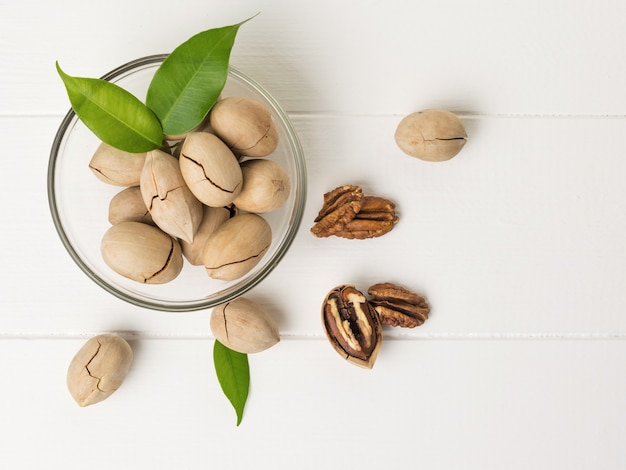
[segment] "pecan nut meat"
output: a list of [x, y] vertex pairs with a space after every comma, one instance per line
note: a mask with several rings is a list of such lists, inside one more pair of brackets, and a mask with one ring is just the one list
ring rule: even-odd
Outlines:
[[346, 223], [352, 220], [360, 210], [363, 203], [364, 196], [360, 187], [355, 185], [344, 185], [324, 194], [323, 199], [323, 205], [317, 216], [314, 220], [315, 223], [311, 229], [311, 232], [318, 237], [328, 237], [343, 229]]
[[368, 290], [368, 294], [373, 297], [369, 301], [380, 317], [381, 323], [385, 325], [396, 326], [407, 328], [413, 328], [421, 325], [429, 318], [430, 307], [426, 300], [421, 296], [406, 289], [407, 288], [390, 283], [379, 283], [371, 286]]
[[395, 204], [390, 200], [376, 196], [364, 196], [361, 187], [354, 185], [344, 185], [324, 194], [322, 208], [315, 219], [311, 232], [319, 238], [334, 236], [350, 239], [363, 239], [379, 237], [391, 231], [399, 219], [395, 210]]
[[373, 367], [382, 342], [382, 326], [378, 315], [371, 304], [367, 300], [364, 294], [351, 285], [341, 285], [333, 289], [327, 294], [322, 307], [322, 322], [327, 338], [335, 350], [339, 354], [350, 363], [369, 369]]
[[399, 220], [395, 212], [395, 204], [389, 200], [378, 196], [365, 196], [360, 211], [357, 213], [357, 217], [362, 219], [378, 221], [389, 221], [395, 223]]
[[346, 223], [341, 230], [337, 231], [334, 235], [344, 238], [353, 239], [362, 239], [378, 237], [390, 232], [399, 219], [395, 211], [395, 205], [391, 200], [376, 196], [365, 196], [361, 207], [353, 219]]

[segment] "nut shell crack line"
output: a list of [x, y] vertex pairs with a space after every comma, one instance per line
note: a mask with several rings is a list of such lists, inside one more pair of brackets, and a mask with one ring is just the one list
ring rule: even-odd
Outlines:
[[229, 193], [234, 193], [239, 185], [236, 186], [231, 190], [224, 188], [217, 184], [212, 180], [207, 175], [203, 165], [197, 161], [187, 155], [183, 154], [180, 156], [190, 161], [201, 168], [202, 168], [203, 173], [206, 180], [212, 185], [222, 191]]

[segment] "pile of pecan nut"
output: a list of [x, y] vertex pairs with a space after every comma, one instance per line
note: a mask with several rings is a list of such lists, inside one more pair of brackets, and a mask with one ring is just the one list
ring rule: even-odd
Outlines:
[[391, 201], [381, 197], [364, 195], [361, 186], [348, 184], [341, 186], [323, 195], [323, 206], [315, 219], [311, 232], [319, 238], [333, 236], [351, 239], [364, 239], [378, 237], [390, 232], [399, 219], [395, 210], [395, 204]]
[[327, 338], [337, 353], [352, 364], [372, 369], [382, 342], [382, 325], [386, 325], [413, 328], [421, 325], [429, 318], [430, 306], [423, 297], [398, 285], [390, 283], [378, 283], [368, 288], [369, 299], [352, 285], [341, 285], [334, 288], [327, 294], [322, 307], [322, 322]]
[[[373, 285], [367, 290], [369, 298], [350, 284], [338, 285], [327, 294], [322, 307], [322, 322], [326, 336], [336, 352], [349, 362], [367, 368], [373, 368], [382, 340], [382, 326], [387, 325], [396, 327], [413, 328], [422, 325], [428, 318], [430, 307], [423, 297], [401, 286], [387, 282]], [[365, 239], [379, 237], [391, 231], [398, 222], [395, 203], [382, 197], [364, 195], [361, 187], [353, 184], [346, 184], [324, 194], [322, 207], [314, 221], [311, 231], [315, 236], [321, 238], [335, 236], [350, 239]]]

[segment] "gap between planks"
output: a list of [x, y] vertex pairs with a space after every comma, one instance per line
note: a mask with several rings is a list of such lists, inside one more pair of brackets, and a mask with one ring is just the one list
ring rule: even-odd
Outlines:
[[[455, 114], [464, 119], [562, 119], [566, 120], [571, 119], [626, 119], [626, 114], [545, 114], [523, 113], [519, 114], [515, 113], [485, 113], [457, 110], [453, 110]], [[341, 118], [359, 117], [382, 118], [403, 118], [407, 113], [360, 113], [338, 112], [321, 110], [315, 111], [285, 111], [292, 118], [309, 118], [313, 117], [326, 118], [330, 117]], [[0, 119], [55, 119], [62, 120], [67, 114], [47, 113], [39, 114], [29, 113], [23, 114], [11, 113], [5, 114], [0, 112]]]
[[[478, 333], [442, 333], [406, 334], [388, 333], [385, 337], [386, 341], [514, 341], [535, 341], [542, 340], [547, 341], [598, 340], [602, 341], [611, 340], [626, 340], [626, 332], [608, 333], [603, 332], [589, 333], [569, 333], [547, 332], [515, 333], [502, 333], [494, 332]], [[130, 340], [195, 340], [202, 341], [215, 340], [214, 336], [207, 334], [169, 334], [150, 332], [108, 331], [98, 332], [52, 334], [48, 333], [0, 333], [0, 340], [73, 340], [89, 338], [98, 334], [109, 333], [114, 333]], [[326, 341], [326, 337], [322, 335], [284, 334], [280, 339], [287, 341]]]

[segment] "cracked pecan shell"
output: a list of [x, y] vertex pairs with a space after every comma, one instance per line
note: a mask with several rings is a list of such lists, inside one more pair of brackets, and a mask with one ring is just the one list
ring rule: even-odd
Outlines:
[[430, 308], [426, 300], [421, 296], [406, 289], [407, 288], [390, 283], [379, 283], [371, 286], [368, 290], [368, 294], [373, 297], [369, 301], [379, 316], [382, 324], [407, 328], [413, 328], [421, 325], [428, 319]]
[[153, 222], [165, 232], [174, 237], [187, 241], [192, 242], [195, 234], [201, 222], [203, 214], [202, 203], [192, 194], [181, 173], [179, 162], [175, 157], [163, 151], [157, 149], [147, 153], [140, 177], [140, 190], [144, 203], [150, 212]]
[[258, 264], [270, 248], [272, 240], [272, 230], [268, 222], [260, 215], [248, 213], [240, 213], [220, 224], [206, 239], [203, 250], [202, 259], [207, 273], [211, 278], [230, 281], [238, 278], [246, 274]]
[[133, 358], [133, 353], [131, 347], [122, 337], [112, 334], [102, 334], [90, 338], [74, 356], [68, 368], [66, 381], [69, 392], [77, 403], [82, 407], [88, 406], [104, 400], [116, 391], [122, 384], [130, 368]]
[[210, 321], [210, 328], [216, 339], [229, 348], [244, 354], [251, 354], [263, 351], [271, 347], [280, 341], [279, 331], [277, 322], [261, 304], [247, 298], [241, 297], [215, 307], [212, 311]]
[[104, 262], [114, 271], [124, 277], [143, 284], [161, 284], [169, 282], [179, 275], [183, 267], [182, 249], [179, 241], [167, 234], [157, 227], [133, 221], [124, 221], [110, 227], [103, 236], [101, 243], [101, 252]]
[[236, 157], [226, 144], [215, 135], [205, 132], [191, 132], [185, 139], [182, 146], [179, 160], [181, 174], [190, 190], [199, 201], [206, 205], [213, 207], [222, 207], [231, 203], [241, 193], [243, 182], [242, 169]]
[[327, 295], [322, 306], [322, 322], [327, 338], [337, 353], [349, 362], [362, 367], [372, 369], [382, 342], [382, 328], [379, 317], [364, 295], [352, 285], [341, 285], [331, 290]]

